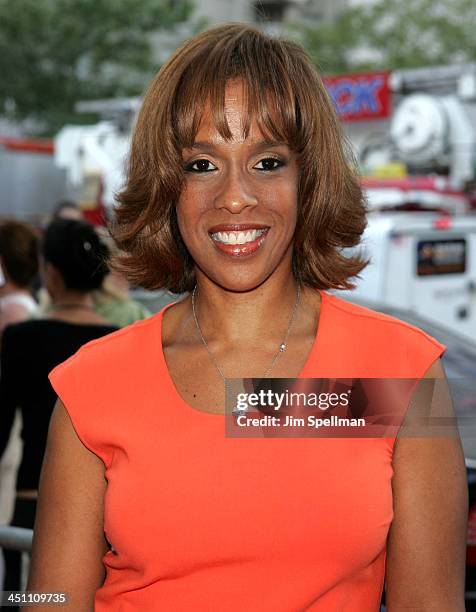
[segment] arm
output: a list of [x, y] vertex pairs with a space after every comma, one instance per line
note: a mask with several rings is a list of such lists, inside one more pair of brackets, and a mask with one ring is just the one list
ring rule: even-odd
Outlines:
[[[105, 573], [102, 558], [108, 549], [103, 527], [104, 497], [106, 486], [104, 463], [81, 443], [62, 403], [58, 399], [51, 420], [48, 435], [48, 441], [40, 479], [39, 498], [35, 522], [31, 568], [27, 590], [46, 592], [66, 592], [69, 596], [68, 610], [78, 612], [94, 610], [94, 593], [103, 584]], [[38, 612], [51, 610], [51, 606], [39, 607], [23, 607], [24, 611]]]
[[4, 332], [2, 349], [0, 355], [0, 459], [2, 458], [9, 441], [17, 407], [19, 404], [19, 391], [22, 385], [18, 381], [21, 377], [21, 371], [18, 364], [18, 350], [15, 349], [15, 330], [11, 327], [7, 327]]
[[[468, 509], [468, 495], [463, 451], [457, 428], [453, 425], [451, 435], [447, 428], [445, 437], [400, 437], [396, 439], [393, 460], [394, 475], [392, 482], [394, 501], [394, 518], [390, 529], [387, 548], [386, 593], [387, 612], [465, 612], [464, 597], [465, 562]], [[437, 360], [423, 378], [436, 378], [441, 390], [448, 387], [441, 361]], [[450, 400], [439, 401], [438, 414], [455, 417]]]

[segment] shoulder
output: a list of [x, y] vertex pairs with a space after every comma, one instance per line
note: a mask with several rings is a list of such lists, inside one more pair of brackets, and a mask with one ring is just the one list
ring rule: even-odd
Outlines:
[[81, 367], [92, 370], [96, 368], [121, 366], [121, 369], [126, 367], [133, 369], [134, 365], [146, 358], [156, 346], [158, 339], [158, 330], [157, 326], [160, 312], [146, 319], [140, 320], [119, 329], [111, 327], [109, 333], [85, 342], [72, 356], [58, 365], [53, 372], [58, 371], [66, 367]]
[[17, 323], [22, 321], [29, 317], [31, 311], [28, 307], [21, 303], [12, 302], [3, 304], [0, 309], [1, 313], [2, 325], [4, 327], [8, 325]]
[[[334, 294], [326, 293], [327, 300], [333, 323], [333, 332], [335, 341], [343, 347], [350, 346], [358, 347], [359, 359], [363, 362], [371, 364], [383, 373], [388, 363], [393, 372], [399, 372], [403, 376], [423, 375], [429, 365], [443, 353], [446, 346], [420, 328], [398, 318], [349, 301]], [[381, 359], [387, 363], [377, 364], [377, 359]]]
[[33, 319], [29, 319], [21, 321], [13, 322], [6, 326], [3, 332], [3, 337], [4, 341], [10, 339], [15, 339], [15, 341], [19, 341], [30, 338], [42, 330], [42, 321]]
[[65, 336], [65, 331], [75, 330], [77, 332], [84, 332], [85, 336], [95, 337], [95, 333], [102, 336], [105, 334], [116, 331], [118, 328], [109, 324], [99, 325], [83, 325], [54, 319], [44, 318], [34, 318], [14, 323], [7, 326], [4, 331], [5, 335], [17, 339], [31, 340], [36, 337], [41, 336], [45, 336], [49, 337], [57, 335], [64, 338]]
[[122, 327], [128, 326], [136, 321], [150, 317], [153, 314], [149, 311], [138, 302], [128, 298], [126, 299], [118, 299], [106, 301], [97, 305], [96, 311], [113, 324]]
[[358, 332], [367, 331], [371, 331], [373, 336], [387, 337], [387, 333], [393, 336], [399, 336], [403, 338], [414, 339], [414, 341], [427, 341], [435, 345], [441, 344], [435, 338], [420, 328], [398, 318], [364, 306], [352, 302], [332, 294], [326, 294], [329, 300], [329, 304], [334, 310], [338, 312], [338, 316], [344, 324], [345, 321], [354, 328]]
[[110, 441], [134, 412], [141, 392], [147, 393], [151, 380], [157, 377], [157, 360], [154, 353], [157, 349], [158, 336], [156, 326], [158, 314], [148, 319], [142, 320], [85, 343], [73, 354], [50, 371], [48, 377], [52, 387], [64, 405], [80, 438], [87, 447], [101, 457], [106, 465], [110, 464], [112, 453]]
[[28, 320], [9, 324], [1, 331], [1, 345], [0, 358], [2, 365], [2, 370], [7, 371], [7, 364], [16, 364], [16, 368], [21, 368], [26, 367], [26, 362], [31, 360], [32, 353], [36, 353], [36, 348], [43, 344], [41, 335], [38, 335], [36, 326], [30, 324], [33, 322]]

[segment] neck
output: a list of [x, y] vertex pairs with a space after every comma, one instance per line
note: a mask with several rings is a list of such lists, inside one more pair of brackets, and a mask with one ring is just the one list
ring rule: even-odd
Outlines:
[[18, 293], [26, 295], [31, 295], [30, 291], [23, 287], [16, 285], [10, 281], [7, 280], [4, 285], [0, 287], [0, 297], [4, 297], [9, 295]]
[[250, 291], [239, 292], [226, 290], [204, 278], [197, 277], [197, 286], [195, 296], [196, 313], [201, 327], [208, 340], [220, 339], [222, 341], [233, 343], [244, 343], [248, 341], [255, 347], [257, 338], [275, 337], [282, 335], [296, 302], [297, 292], [297, 283], [291, 272], [288, 277], [278, 282], [266, 282]]
[[66, 292], [59, 295], [53, 299], [53, 306], [55, 309], [66, 308], [84, 308], [93, 309], [93, 301], [91, 296], [89, 293], [71, 292]]

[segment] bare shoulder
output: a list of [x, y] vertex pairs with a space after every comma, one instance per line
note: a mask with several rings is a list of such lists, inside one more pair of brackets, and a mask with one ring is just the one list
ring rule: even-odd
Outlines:
[[468, 498], [464, 457], [461, 442], [455, 422], [450, 395], [446, 396], [447, 382], [441, 360], [437, 359], [425, 373], [424, 379], [434, 379], [440, 384], [433, 388], [437, 395], [436, 408], [440, 416], [451, 417], [452, 426], [444, 434], [400, 437], [396, 440], [393, 457], [394, 474], [392, 480], [394, 516], [389, 534], [387, 550], [387, 605], [389, 611], [412, 608], [424, 610], [462, 612], [464, 608], [464, 590], [466, 535], [468, 510]]
[[[104, 534], [104, 497], [106, 488], [105, 467], [100, 458], [86, 448], [78, 437], [63, 404], [58, 400], [51, 419], [48, 435], [47, 447], [41, 473], [38, 505], [35, 523], [31, 567], [27, 589], [45, 592], [55, 591], [68, 592], [71, 606], [76, 610], [92, 610], [95, 592], [103, 582], [105, 575], [102, 557], [109, 550]], [[76, 570], [81, 564], [81, 573]]]

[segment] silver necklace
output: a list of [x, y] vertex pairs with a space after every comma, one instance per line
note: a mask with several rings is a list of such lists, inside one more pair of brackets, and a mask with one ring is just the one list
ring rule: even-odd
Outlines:
[[[298, 283], [297, 287], [295, 304], [291, 313], [287, 329], [285, 333], [284, 338], [272, 360], [270, 365], [264, 374], [262, 378], [266, 378], [272, 370], [279, 356], [286, 350], [288, 337], [290, 333], [297, 308], [300, 302], [301, 288]], [[207, 351], [211, 361], [225, 383], [225, 390], [227, 384], [225, 375], [217, 363], [203, 335], [197, 318], [195, 306], [195, 297], [197, 286], [195, 286], [192, 293], [192, 311], [196, 327], [202, 341]], [[245, 413], [246, 409], [232, 411], [237, 416]]]

